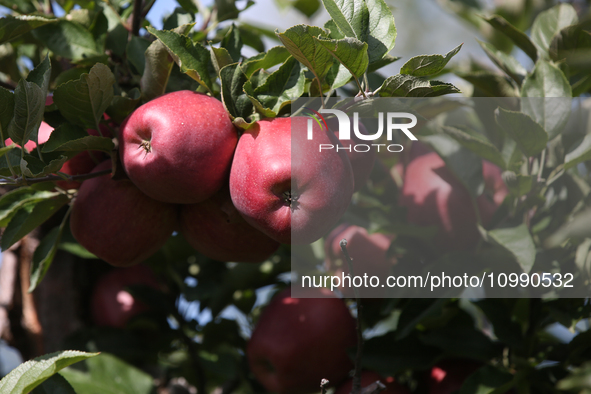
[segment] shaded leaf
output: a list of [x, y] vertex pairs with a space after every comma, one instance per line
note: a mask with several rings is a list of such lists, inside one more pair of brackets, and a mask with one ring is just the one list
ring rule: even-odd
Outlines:
[[341, 32], [347, 37], [357, 38], [360, 41], [367, 42], [369, 31], [369, 25], [370, 17], [368, 7], [364, 0], [323, 0], [324, 6], [334, 22]]
[[517, 144], [521, 151], [527, 156], [534, 156], [542, 152], [545, 148], [548, 140], [548, 136], [544, 129], [530, 117], [524, 113], [511, 111], [500, 108], [495, 115], [496, 122]]
[[280, 46], [270, 48], [267, 52], [261, 53], [243, 62], [241, 66], [242, 70], [247, 77], [250, 77], [256, 70], [261, 69], [268, 69], [274, 66], [284, 62], [289, 58], [290, 54], [284, 46]]
[[502, 169], [505, 169], [506, 165], [502, 156], [498, 149], [483, 136], [475, 132], [471, 132], [471, 130], [461, 130], [457, 128], [445, 126], [442, 129], [444, 133], [452, 137], [463, 146], [477, 154], [481, 157], [497, 165]]
[[514, 228], [505, 228], [492, 230], [488, 232], [489, 238], [512, 254], [523, 270], [524, 272], [529, 273], [534, 263], [536, 254], [535, 244], [534, 243], [528, 228], [524, 223]]
[[227, 66], [220, 70], [220, 76], [222, 95], [222, 100], [226, 109], [233, 118], [248, 118], [252, 113], [252, 104], [250, 100], [243, 91], [243, 87], [248, 78], [246, 76], [242, 71], [239, 64], [235, 63]]
[[113, 88], [115, 81], [114, 76], [109, 68], [103, 64], [99, 63], [92, 67], [89, 74], [83, 74], [80, 79], [68, 82], [60, 86], [55, 90], [53, 98], [61, 113], [69, 122], [82, 127], [98, 130], [98, 125], [105, 111], [111, 103], [114, 95]]
[[497, 49], [491, 44], [478, 40], [478, 42], [489, 58], [502, 70], [515, 81], [519, 84], [523, 80], [527, 73], [527, 71], [514, 57], [503, 52]]
[[53, 375], [39, 386], [36, 387], [30, 394], [76, 394], [74, 390], [64, 377], [58, 373]]
[[591, 134], [586, 134], [582, 142], [573, 150], [567, 154], [566, 153], [565, 159], [564, 168], [567, 169], [571, 168], [585, 161], [591, 160]]
[[418, 77], [423, 77], [437, 74], [441, 72], [451, 59], [454, 56], [459, 52], [463, 44], [460, 45], [448, 52], [445, 56], [439, 55], [425, 55], [413, 57], [403, 65], [400, 71], [400, 74], [410, 75]]
[[49, 23], [54, 23], [58, 21], [57, 19], [50, 19], [42, 16], [22, 15], [16, 16], [4, 15], [0, 20], [0, 45], [37, 28], [45, 25]]
[[359, 78], [366, 72], [368, 64], [367, 43], [364, 43], [354, 38], [347, 37], [339, 40], [331, 40], [319, 38], [314, 38], [326, 48], [329, 53], [353, 75], [357, 78]]
[[393, 15], [391, 10], [384, 0], [366, 0], [369, 16], [369, 35], [367, 40], [368, 46], [368, 55], [370, 64], [374, 63], [380, 60], [394, 48], [397, 32]]
[[14, 117], [10, 122], [8, 126], [8, 136], [16, 143], [21, 146], [31, 139], [37, 140], [37, 133], [42, 121], [45, 107], [45, 95], [42, 89], [36, 83], [27, 81], [23, 79], [18, 84], [14, 93]]
[[66, 123], [58, 127], [52, 134], [47, 142], [43, 146], [42, 152], [65, 151], [75, 151], [92, 150], [103, 151], [109, 153], [115, 148], [111, 138], [94, 136], [90, 136], [87, 131], [79, 127]]
[[576, 12], [572, 5], [565, 3], [561, 3], [539, 14], [534, 21], [531, 31], [531, 40], [536, 46], [539, 51], [539, 53], [544, 55], [544, 57], [548, 57], [550, 45], [554, 37], [565, 27], [576, 24], [578, 21], [578, 17]]
[[151, 27], [147, 27], [148, 31], [159, 39], [165, 46], [181, 70], [193, 79], [198, 82], [207, 89], [211, 91], [211, 86], [212, 82], [209, 73], [209, 65], [211, 61], [211, 57], [209, 51], [199, 43], [193, 41], [188, 37], [173, 31], [167, 31], [165, 30], [159, 31]]
[[60, 20], [56, 23], [52, 23], [41, 27], [33, 31], [35, 38], [42, 42], [56, 55], [77, 61], [97, 56], [101, 54], [97, 48], [96, 41], [92, 34], [85, 28], [81, 25], [67, 20]]
[[0, 197], [0, 227], [6, 227], [10, 219], [16, 212], [30, 204], [35, 204], [43, 200], [55, 197], [59, 194], [58, 192], [42, 191], [36, 190], [30, 187], [24, 187], [12, 190], [11, 190]]
[[434, 97], [454, 93], [460, 93], [459, 89], [452, 84], [406, 75], [399, 74], [388, 78], [376, 91], [376, 93], [383, 97]]
[[521, 49], [535, 62], [538, 56], [536, 46], [532, 42], [527, 35], [512, 25], [504, 18], [498, 15], [494, 15], [489, 18], [482, 18], [486, 21], [494, 28], [507, 36], [515, 45]]

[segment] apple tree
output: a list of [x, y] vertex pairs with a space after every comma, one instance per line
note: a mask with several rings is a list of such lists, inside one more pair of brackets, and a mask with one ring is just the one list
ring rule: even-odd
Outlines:
[[[460, 65], [453, 60], [461, 45], [443, 54], [422, 55], [402, 61], [395, 56], [396, 26], [390, 6], [383, 0], [300, 0], [283, 3], [310, 18], [324, 8], [330, 18], [321, 26], [280, 26], [275, 30], [243, 22], [238, 16], [254, 3], [217, 0], [212, 4], [183, 0], [158, 30], [145, 18], [156, 0], [0, 0], [0, 245], [0, 337], [28, 359], [0, 380], [0, 393], [327, 393], [590, 393], [591, 353], [589, 283], [591, 279], [590, 140], [585, 109], [590, 91], [588, 5], [581, 2], [495, 2], [493, 9], [476, 1], [441, 1], [442, 5], [473, 25], [484, 37], [482, 57]], [[366, 108], [381, 99], [399, 100], [417, 114], [416, 141], [400, 140], [401, 152], [393, 153], [302, 155], [306, 171], [298, 175], [292, 157], [292, 126], [305, 121], [292, 115], [297, 99], [311, 99], [343, 109]], [[505, 274], [507, 291], [495, 297], [471, 293], [424, 297], [412, 292], [362, 299], [356, 291], [307, 289], [306, 298], [291, 297], [289, 285], [299, 277], [293, 268], [303, 255], [315, 263], [306, 268], [318, 274], [351, 274], [362, 267], [383, 276], [409, 266], [417, 276], [432, 268], [471, 264], [481, 273], [511, 271], [516, 277]], [[343, 147], [354, 142], [338, 140], [333, 119], [310, 126], [328, 144]], [[554, 291], [521, 293], [517, 287], [531, 290], [535, 276]], [[449, 113], [459, 107], [471, 128], [451, 123]], [[557, 281], [569, 273], [578, 290], [573, 293]], [[291, 244], [297, 229], [307, 245], [299, 249]], [[315, 206], [314, 214], [300, 219], [308, 204]], [[312, 191], [298, 190], [296, 180], [311, 186]], [[309, 224], [327, 226], [317, 235]]]

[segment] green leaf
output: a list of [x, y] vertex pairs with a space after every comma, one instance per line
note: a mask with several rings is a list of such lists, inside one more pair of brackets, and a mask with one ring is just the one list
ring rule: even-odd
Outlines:
[[368, 69], [368, 73], [372, 73], [398, 60], [400, 60], [400, 57], [395, 57], [390, 55], [386, 55], [381, 59], [370, 63]]
[[42, 89], [36, 83], [27, 81], [23, 79], [18, 83], [14, 93], [14, 117], [8, 126], [8, 135], [14, 142], [21, 146], [31, 139], [37, 140], [37, 133], [43, 119], [45, 104], [46, 99]]
[[242, 63], [241, 68], [245, 75], [250, 78], [250, 77], [257, 69], [268, 69], [284, 62], [290, 57], [290, 54], [285, 47], [281, 46], [271, 47], [267, 52], [265, 52], [250, 58]]
[[248, 118], [252, 113], [252, 104], [250, 100], [244, 92], [243, 87], [247, 79], [241, 69], [239, 64], [235, 63], [227, 66], [220, 70], [220, 76], [222, 100], [226, 109], [232, 117], [232, 119], [239, 118]]
[[545, 129], [551, 139], [558, 135], [562, 130], [570, 117], [572, 96], [571, 86], [563, 72], [556, 66], [543, 60], [537, 62], [533, 71], [524, 81], [521, 92], [522, 97], [545, 97], [549, 99], [522, 99], [522, 112], [528, 115]]
[[57, 373], [52, 376], [34, 389], [30, 394], [77, 394], [72, 387], [64, 377]]
[[376, 91], [381, 97], [435, 97], [447, 94], [456, 93], [460, 92], [458, 88], [451, 84], [407, 75], [399, 74], [388, 78]]
[[130, 115], [140, 104], [141, 98], [141, 94], [138, 88], [134, 88], [128, 92], [126, 96], [120, 96], [118, 95], [114, 96], [112, 101], [110, 105], [106, 110], [106, 112], [113, 121], [118, 123], [122, 123], [128, 115]]
[[459, 52], [463, 44], [460, 45], [448, 52], [445, 56], [439, 55], [425, 55], [413, 57], [403, 65], [400, 71], [400, 74], [416, 76], [417, 77], [424, 77], [437, 74], [441, 72], [451, 59], [454, 56]]
[[534, 263], [536, 254], [535, 245], [531, 236], [528, 228], [524, 223], [514, 228], [505, 228], [492, 230], [488, 232], [488, 235], [491, 240], [512, 254], [523, 270], [524, 272], [529, 273]]
[[503, 174], [503, 179], [509, 189], [513, 194], [517, 196], [521, 196], [525, 195], [531, 191], [532, 187], [535, 183], [535, 177], [521, 174], [517, 174], [511, 171]]
[[227, 49], [221, 48], [211, 47], [211, 57], [212, 63], [215, 69], [217, 74], [219, 75], [221, 69], [227, 65], [235, 63]]
[[146, 66], [146, 57], [145, 53], [152, 43], [148, 40], [142, 37], [132, 36], [131, 40], [127, 44], [126, 52], [127, 54], [127, 59], [135, 68], [138, 72], [143, 77]]
[[50, 160], [48, 164], [35, 156], [29, 155], [24, 155], [23, 159], [20, 160], [20, 164], [21, 172], [24, 176], [29, 177], [36, 177], [43, 176], [58, 172], [69, 158], [64, 155], [60, 155]]
[[[268, 76], [262, 85], [255, 88], [252, 92], [252, 96], [258, 100], [262, 104], [265, 109], [269, 109], [273, 111], [275, 115], [279, 113], [284, 106], [290, 104], [292, 99], [296, 99], [304, 93], [305, 81], [305, 70], [300, 66], [299, 62], [292, 57], [287, 60], [280, 68]], [[245, 91], [248, 91], [245, 85]]]
[[489, 58], [494, 63], [509, 76], [515, 81], [520, 84], [523, 80], [527, 73], [527, 71], [514, 57], [503, 52], [497, 49], [491, 44], [478, 40], [478, 42]]
[[241, 36], [239, 31], [233, 23], [230, 28], [226, 34], [223, 38], [221, 42], [221, 47], [226, 49], [233, 60], [232, 63], [241, 61], [241, 51], [243, 44]]
[[368, 64], [367, 43], [364, 43], [355, 38], [348, 37], [338, 40], [314, 38], [319, 42], [327, 49], [329, 53], [353, 75], [357, 78], [359, 78], [366, 72]]
[[497, 165], [502, 169], [506, 169], [506, 164], [499, 150], [483, 136], [469, 129], [463, 130], [453, 127], [443, 126], [442, 131], [453, 138], [464, 147], [479, 155], [481, 157]]
[[369, 33], [370, 21], [370, 16], [367, 4], [364, 0], [323, 0], [323, 4], [334, 22], [341, 32], [347, 37], [357, 38], [360, 41], [367, 42]]
[[58, 127], [52, 134], [47, 142], [43, 146], [42, 152], [65, 151], [75, 151], [92, 150], [103, 151], [109, 153], [115, 148], [111, 138], [94, 136], [90, 136], [87, 131], [79, 127], [66, 123]]
[[422, 141], [428, 143], [439, 155], [444, 161], [446, 165], [456, 177], [466, 188], [472, 196], [476, 197], [482, 193], [484, 186], [482, 174], [482, 159], [478, 156], [465, 148], [453, 139], [447, 136], [440, 134], [436, 134], [423, 137]]
[[484, 92], [490, 97], [519, 97], [519, 92], [515, 84], [510, 80], [508, 78], [498, 74], [487, 71], [476, 71], [472, 72], [456, 72], [456, 75], [466, 80]]
[[78, 351], [67, 350], [49, 354], [35, 358], [20, 365], [3, 378], [0, 382], [0, 392], [8, 394], [26, 394], [42, 383], [57, 372], [68, 366], [83, 360], [96, 356], [99, 353], [89, 353]]
[[71, 242], [63, 242], [59, 245], [59, 249], [66, 251], [76, 256], [86, 259], [98, 259], [98, 257], [91, 253], [81, 245], [79, 243]]
[[591, 374], [591, 362], [587, 361], [579, 366], [572, 369], [568, 375], [557, 383], [556, 388], [559, 390], [564, 390], [570, 392], [575, 392], [583, 394], [588, 394], [591, 387], [591, 383], [589, 377]]
[[7, 154], [11, 150], [16, 148], [16, 145], [12, 144], [12, 145], [6, 147], [0, 148], [0, 157], [2, 157]]
[[0, 136], [2, 139], [1, 145], [8, 137], [8, 126], [13, 118], [14, 114], [14, 103], [15, 99], [14, 94], [10, 91], [0, 86], [0, 102], [3, 104], [0, 107]]
[[28, 205], [35, 204], [41, 201], [55, 197], [60, 193], [55, 192], [45, 191], [39, 191], [29, 187], [23, 187], [21, 188], [15, 189], [8, 192], [0, 197], [0, 227], [6, 227], [9, 221], [16, 212]]
[[51, 66], [48, 54], [41, 63], [30, 72], [26, 79], [28, 82], [32, 82], [38, 85], [42, 90], [44, 97], [47, 95], [51, 74]]
[[295, 9], [299, 11], [307, 17], [310, 18], [319, 10], [321, 6], [321, 2], [318, 0], [294, 0], [291, 4]]
[[394, 48], [397, 32], [393, 15], [389, 7], [384, 0], [366, 0], [369, 16], [369, 35], [367, 40], [368, 48], [369, 63], [372, 64], [380, 60], [390, 52]]
[[161, 41], [167, 49], [181, 70], [208, 90], [211, 91], [212, 83], [209, 73], [209, 66], [211, 61], [211, 57], [209, 51], [199, 43], [193, 41], [188, 37], [172, 31], [163, 30], [159, 31], [151, 27], [147, 27], [147, 30]]
[[155, 390], [152, 377], [146, 373], [112, 355], [106, 353], [102, 353], [97, 357], [87, 360], [85, 372], [77, 369], [69, 368], [63, 371], [62, 374], [72, 386], [77, 393], [92, 394], [150, 394]]
[[572, 168], [580, 163], [591, 160], [591, 134], [586, 134], [582, 142], [573, 150], [567, 154], [566, 153], [564, 167], [566, 169]]
[[108, 67], [98, 62], [96, 65], [92, 67], [89, 74], [83, 74], [80, 79], [68, 82], [60, 86], [55, 90], [53, 98], [63, 116], [72, 123], [83, 127], [98, 130], [98, 125], [106, 109], [110, 105], [114, 95], [113, 88], [115, 81], [114, 75]]
[[47, 220], [61, 208], [69, 202], [69, 198], [65, 195], [59, 195], [53, 198], [43, 200], [34, 205], [28, 205], [17, 212], [12, 218], [2, 236], [0, 243], [2, 250], [7, 249], [22, 238]]
[[34, 37], [46, 45], [55, 55], [78, 61], [97, 56], [101, 54], [97, 48], [95, 39], [89, 31], [77, 23], [66, 20], [60, 20], [56, 23], [52, 23], [41, 27], [33, 31]]
[[331, 54], [314, 38], [327, 33], [324, 30], [318, 27], [303, 25], [296, 25], [287, 30], [283, 33], [277, 33], [278, 37], [292, 56], [306, 66], [315, 76], [321, 82], [332, 66], [334, 60]]
[[340, 30], [336, 24], [333, 19], [329, 19], [324, 25], [324, 29], [329, 32], [329, 37], [333, 39], [341, 39], [346, 37]]
[[[496, 393], [495, 389], [503, 387], [505, 390], [499, 391], [503, 393], [510, 389], [513, 377], [510, 373], [502, 371], [492, 366], [487, 365], [478, 370], [466, 379], [461, 388], [458, 394], [471, 394], [475, 393], [482, 394], [491, 394]], [[506, 384], [508, 387], [504, 388]]]
[[13, 16], [9, 15], [4, 15], [0, 20], [0, 44], [2, 44], [44, 25], [57, 22], [57, 19], [50, 19], [45, 17], [28, 15]]
[[515, 45], [521, 49], [535, 62], [538, 56], [536, 46], [532, 42], [527, 35], [512, 25], [504, 18], [498, 15], [494, 15], [489, 18], [482, 18], [494, 28], [508, 37]]
[[545, 241], [545, 246], [549, 248], [558, 247], [566, 240], [573, 237], [580, 238], [591, 238], [591, 209], [587, 209], [578, 213], [568, 222], [561, 227]]
[[499, 111], [495, 114], [496, 122], [517, 144], [520, 149], [526, 156], [531, 157], [540, 153], [545, 149], [548, 139], [548, 135], [544, 129], [529, 116], [520, 112], [509, 111], [499, 107]]
[[196, 11], [189, 11], [185, 9], [185, 5], [179, 3], [183, 8], [178, 7], [174, 9], [173, 13], [164, 20], [163, 25], [163, 30], [171, 30], [180, 26], [193, 23], [195, 22], [194, 14], [198, 13], [195, 5], [192, 0], [187, 0], [186, 3], [191, 4], [193, 9]]
[[547, 58], [549, 54], [549, 49], [553, 39], [565, 27], [576, 24], [578, 21], [578, 17], [576, 12], [572, 5], [565, 3], [561, 3], [539, 14], [534, 21], [531, 31], [531, 39], [538, 49], [540, 54]]
[[[325, 78], [326, 89], [336, 89], [341, 87], [347, 84], [353, 77], [351, 73], [350, 73], [345, 66], [337, 62], [335, 62], [329, 71]], [[313, 88], [316, 85], [312, 85]], [[323, 86], [323, 91], [325, 90]]]
[[43, 238], [33, 254], [33, 262], [30, 277], [30, 286], [28, 290], [30, 292], [34, 291], [38, 284], [42, 281], [54, 258], [63, 232], [63, 225], [54, 228]]

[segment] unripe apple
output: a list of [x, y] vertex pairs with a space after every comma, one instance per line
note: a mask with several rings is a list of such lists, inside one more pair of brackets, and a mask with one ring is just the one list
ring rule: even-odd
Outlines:
[[[410, 162], [405, 170], [405, 177], [399, 204], [407, 208], [407, 219], [409, 223], [425, 226], [435, 225], [440, 229], [433, 242], [437, 247], [447, 251], [468, 249], [474, 246], [480, 237], [476, 227], [477, 221], [469, 193], [466, 189], [445, 165], [444, 161], [435, 153], [431, 152], [417, 157]], [[485, 193], [477, 197], [477, 204], [483, 225], [487, 225], [498, 207], [508, 193], [507, 189], [501, 178], [501, 170], [492, 164], [483, 160], [483, 174], [485, 182]]]
[[[340, 240], [347, 239], [347, 250], [352, 260], [354, 273], [356, 276], [366, 274], [370, 277], [375, 276], [383, 278], [389, 274], [392, 266], [395, 262], [395, 259], [387, 256], [387, 252], [390, 246], [393, 236], [379, 233], [369, 234], [365, 228], [353, 225], [346, 224], [342, 224], [337, 227], [326, 237], [325, 244], [325, 266], [328, 272], [341, 277], [341, 273], [349, 274], [349, 265], [345, 258], [340, 245]], [[369, 292], [382, 294], [384, 288], [368, 288], [363, 291]], [[346, 287], [341, 289], [346, 292], [347, 296], [352, 294], [353, 289]]]
[[180, 221], [181, 232], [192, 247], [204, 255], [215, 260], [237, 262], [262, 262], [275, 252], [279, 248], [279, 243], [248, 224], [233, 205], [227, 185], [212, 197], [203, 202], [195, 204], [188, 204], [181, 206]]
[[[406, 388], [398, 383], [392, 378], [383, 378], [378, 374], [374, 372], [370, 371], [363, 371], [361, 375], [361, 387], [364, 388], [376, 382], [376, 381], [380, 381], [386, 388], [382, 391], [380, 391], [380, 394], [410, 394], [410, 391]], [[334, 394], [350, 394], [353, 386], [353, 379], [351, 378], [341, 385], [339, 387]]]
[[142, 285], [151, 287], [155, 289], [159, 289], [159, 283], [151, 270], [142, 264], [131, 267], [114, 269], [99, 278], [94, 286], [91, 298], [91, 312], [94, 323], [99, 326], [106, 326], [118, 328], [123, 328], [132, 317], [147, 310], [148, 306], [133, 297], [127, 290], [128, 286]]
[[340, 143], [335, 135], [313, 123], [313, 140], [307, 140], [307, 117], [295, 117], [293, 118], [277, 118], [259, 121], [242, 135], [236, 149], [230, 176], [230, 191], [234, 204], [238, 210], [251, 225], [281, 243], [306, 244], [318, 240], [337, 222], [348, 206], [353, 192], [353, 175], [350, 163], [345, 152], [334, 149], [319, 150], [320, 144], [336, 146]]
[[[251, 370], [256, 378], [268, 391], [281, 394], [294, 394], [315, 393], [319, 391], [321, 379], [328, 379], [331, 386], [338, 385], [353, 367], [346, 350], [356, 345], [355, 321], [343, 301], [335, 297], [325, 298], [291, 298], [291, 289], [288, 288], [277, 295], [263, 311], [250, 340], [247, 346], [247, 356]], [[326, 297], [330, 292], [318, 289], [308, 289], [309, 296]]]
[[129, 177], [139, 189], [149, 196], [157, 200], [166, 202], [188, 204], [201, 202], [215, 194], [223, 185], [227, 178], [238, 137], [237, 132], [231, 122], [228, 114], [220, 101], [207, 95], [185, 90], [166, 94], [143, 105], [134, 111], [122, 124], [119, 132], [120, 154], [123, 166]]
[[[121, 267], [134, 265], [148, 258], [163, 246], [177, 225], [177, 209], [175, 205], [157, 201], [146, 196], [129, 180], [114, 181], [108, 174], [84, 181], [74, 201], [70, 219], [70, 225], [73, 237], [89, 251], [110, 264]], [[105, 161], [95, 168], [93, 172], [111, 169], [111, 161]]]
[[[352, 139], [346, 140], [339, 140], [345, 150], [350, 161], [353, 170], [355, 191], [361, 190], [368, 180], [375, 162], [376, 152], [373, 148], [366, 152], [354, 149], [356, 144], [367, 144], [367, 141], [360, 140], [355, 134], [353, 128], [353, 118], [350, 122], [351, 127], [350, 134]], [[337, 118], [330, 118], [326, 121], [329, 129], [334, 132], [337, 137], [339, 136], [339, 127]], [[362, 134], [366, 134], [365, 126], [359, 121], [359, 132]]]

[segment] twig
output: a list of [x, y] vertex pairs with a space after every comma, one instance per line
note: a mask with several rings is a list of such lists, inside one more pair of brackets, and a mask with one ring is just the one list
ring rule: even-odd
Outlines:
[[134, 36], [138, 36], [141, 24], [142, 16], [142, 0], [134, 0], [133, 5], [132, 24], [131, 31], [131, 35]]
[[64, 180], [73, 181], [81, 181], [109, 174], [111, 173], [111, 169], [86, 174], [74, 175], [70, 175], [64, 174], [63, 176], [57, 175], [52, 175], [44, 177], [36, 178], [29, 178], [17, 177], [13, 183], [7, 183], [0, 182], [0, 185], [7, 184], [14, 186], [19, 186], [28, 185], [45, 182], [52, 181], [60, 181]]
[[16, 85], [1, 81], [0, 82], [0, 87], [2, 87], [12, 91], [13, 90], [16, 88]]
[[13, 301], [15, 285], [18, 259], [13, 250], [10, 249], [2, 253], [2, 264], [0, 267], [0, 338], [10, 341], [12, 340], [12, 334], [10, 328], [10, 322], [8, 314], [13, 305]]
[[33, 347], [33, 351], [36, 357], [44, 353], [43, 338], [43, 330], [38, 317], [34, 295], [28, 292], [30, 284], [30, 276], [33, 254], [40, 241], [30, 234], [22, 238], [20, 252], [20, 269], [21, 295], [23, 304], [22, 309], [22, 325], [30, 339]]
[[[363, 348], [363, 340], [361, 324], [362, 316], [362, 306], [360, 300], [358, 288], [354, 287], [354, 293], [356, 301], [357, 315], [356, 320], [357, 342], [357, 350], [355, 360], [355, 366], [352, 389], [352, 394], [361, 394], [361, 372]], [[347, 240], [343, 238], [340, 242], [340, 246], [347, 262], [349, 267], [349, 275], [353, 276], [353, 263], [347, 249]]]

